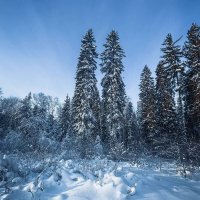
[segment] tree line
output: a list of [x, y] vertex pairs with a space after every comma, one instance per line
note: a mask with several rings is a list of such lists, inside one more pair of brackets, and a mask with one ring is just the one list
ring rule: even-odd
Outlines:
[[138, 120], [142, 137], [146, 150], [157, 156], [162, 157], [177, 159], [181, 162], [193, 164], [199, 164], [200, 158], [198, 154], [200, 141], [200, 27], [196, 24], [193, 23], [187, 34], [187, 39], [182, 48], [178, 43], [180, 39], [174, 41], [171, 34], [168, 34], [163, 43], [161, 50], [162, 54], [161, 59], [156, 68], [156, 72], [155, 83], [148, 66], [145, 66], [141, 75], [140, 92], [139, 96], [140, 100], [138, 104]]
[[[60, 149], [68, 154], [72, 152], [82, 158], [90, 158], [96, 155], [106, 155], [115, 160], [130, 159], [134, 159], [143, 155], [169, 159], [174, 159], [178, 160], [182, 163], [192, 164], [196, 165], [200, 164], [200, 157], [198, 153], [200, 150], [200, 27], [196, 24], [192, 24], [187, 34], [187, 38], [182, 48], [179, 44], [180, 38], [175, 41], [169, 33], [163, 43], [161, 49], [162, 55], [156, 69], [155, 80], [148, 66], [145, 66], [141, 74], [139, 100], [136, 112], [131, 102], [126, 93], [122, 75], [124, 70], [123, 59], [125, 55], [124, 51], [120, 45], [119, 36], [116, 31], [112, 31], [107, 36], [103, 52], [98, 54], [96, 48], [96, 43], [92, 29], [88, 30], [82, 39], [80, 53], [78, 60], [75, 81], [76, 79], [74, 94], [72, 99], [67, 96], [63, 105], [57, 99], [42, 93], [36, 94], [29, 93], [24, 99], [13, 97], [6, 98], [1, 95], [0, 106], [0, 123], [1, 151], [8, 152], [18, 151], [25, 152], [43, 151], [52, 153]], [[100, 60], [100, 67], [103, 77], [101, 81], [102, 91], [101, 98], [97, 86], [97, 80], [95, 75], [98, 57]]]

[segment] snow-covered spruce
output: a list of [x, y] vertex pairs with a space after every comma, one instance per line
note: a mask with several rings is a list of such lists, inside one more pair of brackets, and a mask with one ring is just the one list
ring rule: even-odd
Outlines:
[[125, 96], [126, 98], [125, 90], [125, 86], [121, 74], [123, 72], [124, 68], [122, 60], [125, 55], [123, 50], [120, 45], [118, 33], [116, 31], [112, 31], [107, 37], [104, 46], [105, 49], [101, 55], [101, 70], [104, 76], [101, 82], [102, 88], [102, 114], [101, 112], [102, 120], [102, 141], [104, 145], [105, 149], [107, 149], [107, 153], [109, 152], [114, 159], [120, 158], [124, 150], [124, 116], [123, 112], [125, 107]]
[[76, 74], [76, 82], [74, 96], [72, 100], [72, 122], [74, 134], [76, 135], [76, 145], [82, 157], [89, 156], [93, 154], [94, 150], [93, 150], [95, 138], [100, 134], [100, 123], [99, 119], [100, 111], [100, 100], [98, 90], [96, 85], [97, 81], [95, 75], [95, 71], [97, 67], [96, 62], [97, 55], [95, 41], [92, 30], [90, 29], [83, 38], [82, 41], [79, 59], [78, 58], [78, 62]]

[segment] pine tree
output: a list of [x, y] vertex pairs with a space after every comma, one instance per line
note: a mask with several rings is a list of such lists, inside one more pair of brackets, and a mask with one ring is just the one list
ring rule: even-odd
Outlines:
[[124, 126], [124, 117], [123, 113], [125, 105], [125, 86], [122, 79], [121, 74], [123, 72], [124, 68], [122, 60], [125, 55], [123, 50], [120, 45], [118, 33], [116, 31], [112, 31], [108, 36], [104, 45], [104, 50], [101, 56], [102, 63], [101, 64], [101, 70], [104, 75], [101, 84], [103, 88], [102, 93], [102, 140], [105, 149], [105, 145], [110, 152], [114, 158], [117, 153], [121, 154], [123, 150]]
[[190, 29], [187, 34], [187, 40], [184, 45], [183, 52], [186, 59], [185, 66], [186, 64], [187, 69], [185, 83], [185, 90], [186, 94], [185, 99], [185, 107], [186, 123], [188, 139], [192, 141], [199, 142], [200, 140], [200, 26], [196, 24], [192, 24], [191, 28]]
[[62, 140], [66, 138], [67, 135], [69, 137], [71, 134], [71, 112], [70, 99], [68, 95], [67, 96], [66, 98], [63, 106], [61, 112], [59, 119], [60, 128], [61, 134], [59, 137], [59, 141], [64, 141]]
[[100, 101], [97, 87], [96, 85], [97, 81], [95, 77], [96, 63], [97, 54], [96, 51], [95, 41], [92, 30], [90, 29], [83, 38], [82, 41], [80, 54], [77, 67], [76, 76], [76, 83], [74, 95], [72, 102], [72, 110], [73, 130], [77, 138], [82, 156], [84, 157], [90, 154], [92, 154], [93, 144], [97, 135], [100, 134], [100, 123], [99, 119], [100, 105]]
[[156, 129], [156, 106], [155, 108], [156, 102], [156, 96], [154, 82], [151, 72], [147, 65], [146, 65], [143, 70], [141, 76], [140, 81], [140, 91], [139, 95], [140, 101], [140, 121], [140, 128], [141, 134], [144, 144], [148, 151], [152, 151], [154, 148], [154, 141]]
[[174, 147], [174, 142], [177, 138], [177, 128], [176, 111], [174, 99], [172, 93], [172, 89], [170, 80], [168, 78], [168, 74], [166, 70], [164, 65], [165, 61], [160, 61], [157, 67], [156, 72], [156, 110], [157, 126], [156, 124], [157, 129], [155, 145], [156, 151], [160, 156], [169, 157], [170, 157], [174, 156], [172, 151], [173, 145]]

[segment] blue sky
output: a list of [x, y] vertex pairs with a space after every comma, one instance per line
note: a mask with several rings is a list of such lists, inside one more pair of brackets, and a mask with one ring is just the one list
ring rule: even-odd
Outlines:
[[[118, 31], [120, 37], [121, 45], [125, 52], [126, 56], [124, 60], [125, 71], [123, 75], [127, 93], [132, 100], [135, 106], [138, 99], [140, 74], [145, 64], [149, 66], [153, 73], [160, 58], [160, 47], [166, 35], [170, 32], [175, 39], [183, 35], [183, 40], [179, 43], [183, 43], [187, 32], [192, 22], [200, 23], [200, 0], [0, 0], [0, 85], [5, 96], [15, 96], [24, 97], [30, 90], [34, 93], [43, 92], [50, 95], [59, 97], [62, 101], [68, 93], [72, 98], [75, 82], [74, 80], [77, 62], [80, 50], [81, 38], [89, 28], [93, 29], [97, 43], [99, 54], [103, 50], [102, 46], [108, 33], [113, 29]], [[99, 89], [101, 90], [100, 83], [102, 76], [98, 66], [97, 75]]]

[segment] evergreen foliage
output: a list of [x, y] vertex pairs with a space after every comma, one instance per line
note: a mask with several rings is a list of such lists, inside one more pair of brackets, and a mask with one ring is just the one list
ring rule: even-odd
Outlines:
[[96, 64], [96, 59], [97, 57], [95, 41], [92, 30], [90, 29], [83, 38], [82, 41], [80, 55], [78, 61], [77, 69], [76, 74], [76, 83], [74, 95], [72, 102], [72, 112], [73, 128], [74, 132], [77, 137], [77, 145], [79, 146], [82, 157], [84, 157], [92, 154], [93, 150], [93, 146], [97, 135], [100, 134], [100, 123], [99, 119], [100, 105], [100, 101], [98, 92], [96, 84], [97, 82], [95, 75], [95, 71], [97, 67]]
[[156, 72], [156, 103], [157, 107], [156, 111], [157, 123], [156, 145], [156, 149], [157, 153], [162, 154], [166, 157], [172, 157], [171, 152], [172, 154], [171, 149], [173, 146], [177, 136], [177, 126], [176, 109], [171, 86], [170, 79], [168, 79], [168, 75], [164, 65], [165, 61], [160, 61], [160, 62], [157, 67]]
[[118, 33], [114, 30], [107, 36], [103, 51], [100, 56], [101, 60], [100, 66], [103, 77], [101, 82], [102, 90], [102, 99], [100, 99], [95, 72], [97, 68], [97, 60], [98, 56], [96, 49], [95, 40], [91, 29], [86, 33], [81, 42], [80, 57], [79, 55], [76, 73], [76, 82], [74, 94], [72, 100], [67, 96], [62, 107], [57, 99], [41, 93], [31, 95], [31, 92], [23, 99], [12, 97], [4, 98], [0, 87], [0, 150], [4, 153], [29, 153], [39, 155], [39, 152], [50, 154], [54, 152], [60, 153], [64, 159], [75, 158], [88, 158], [106, 156], [115, 160], [132, 160], [137, 163], [143, 155], [149, 158], [155, 157], [166, 159], [176, 160], [183, 168], [186, 174], [186, 168], [200, 165], [200, 157], [199, 153], [200, 149], [200, 28], [197, 24], [193, 24], [187, 34], [187, 38], [182, 50], [178, 43], [180, 39], [173, 41], [172, 35], [168, 34], [162, 45], [161, 51], [162, 53], [161, 60], [157, 66], [156, 71], [155, 82], [150, 70], [146, 64], [141, 74], [139, 87], [140, 91], [136, 114], [130, 100], [126, 98], [125, 85], [122, 78], [124, 67], [122, 60], [125, 56], [124, 52], [120, 45]]
[[183, 52], [186, 59], [185, 64], [187, 68], [186, 76], [185, 81], [185, 115], [186, 119], [187, 135], [189, 140], [197, 142], [200, 142], [200, 27], [196, 24], [192, 24], [191, 28], [190, 29], [187, 34], [187, 39], [184, 45]]
[[126, 98], [125, 90], [125, 86], [121, 76], [122, 71], [123, 72], [124, 68], [122, 60], [125, 55], [123, 50], [120, 45], [118, 33], [116, 31], [112, 31], [107, 37], [104, 46], [104, 50], [101, 56], [101, 70], [104, 76], [101, 82], [102, 88], [102, 140], [104, 144], [108, 149], [110, 151], [111, 155], [115, 157], [116, 152], [122, 154], [124, 146], [124, 116], [123, 112], [125, 107], [125, 96]]
[[59, 138], [60, 143], [62, 141], [63, 141], [64, 137], [65, 139], [66, 137], [71, 135], [71, 110], [70, 99], [68, 95], [67, 95], [59, 117], [60, 131], [61, 132]]
[[135, 152], [138, 147], [139, 139], [139, 131], [136, 116], [135, 112], [134, 112], [132, 103], [129, 100], [126, 104], [124, 115], [125, 121], [125, 127], [124, 142], [125, 148], [127, 152]]
[[149, 151], [153, 151], [154, 149], [154, 141], [156, 130], [156, 95], [153, 77], [152, 78], [151, 72], [147, 65], [146, 65], [143, 70], [141, 74], [140, 83], [140, 91], [139, 95], [140, 103], [140, 126], [141, 136], [144, 143], [144, 145], [148, 150]]

